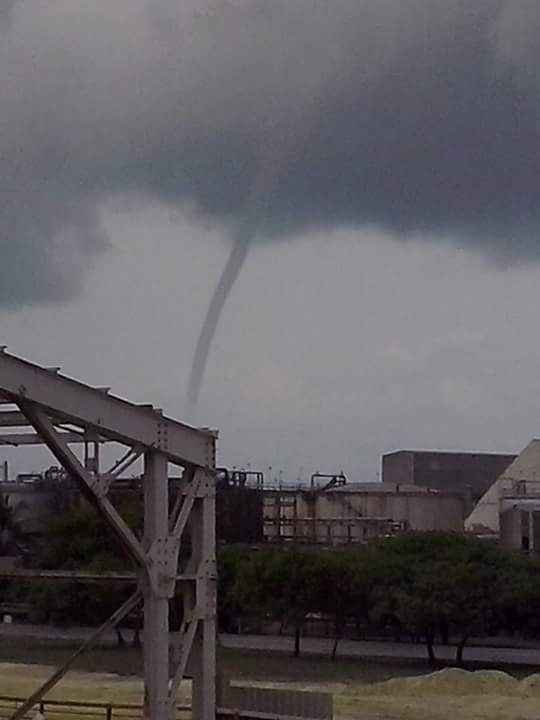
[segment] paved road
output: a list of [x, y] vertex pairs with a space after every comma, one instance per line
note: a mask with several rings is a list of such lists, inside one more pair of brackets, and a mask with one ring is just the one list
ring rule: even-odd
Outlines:
[[[338, 656], [344, 658], [356, 658], [388, 660], [424, 660], [427, 656], [424, 645], [402, 642], [351, 641], [343, 639], [338, 646]], [[484, 647], [465, 647], [464, 656], [465, 661], [477, 663], [540, 666], [540, 648]], [[266, 650], [274, 652], [292, 652], [293, 643], [290, 637], [274, 636], [228, 635], [221, 635], [221, 641], [224, 647], [251, 650]], [[302, 640], [302, 654], [330, 654], [333, 643], [332, 639], [306, 638]], [[441, 660], [455, 660], [455, 648], [447, 646], [436, 646], [436, 655]]]
[[[338, 656], [342, 658], [385, 660], [426, 660], [426, 651], [423, 645], [404, 642], [353, 641], [344, 640], [339, 643]], [[464, 655], [465, 660], [474, 663], [540, 666], [540, 648], [491, 647], [477, 646], [466, 647]], [[60, 640], [83, 641], [91, 635], [92, 630], [88, 628], [74, 628], [64, 629], [38, 625], [0, 623], [0, 638], [30, 638], [42, 640]], [[240, 635], [222, 634], [220, 638], [221, 644], [226, 648], [267, 651], [288, 654], [292, 653], [293, 639], [285, 636]], [[304, 655], [330, 655], [333, 643], [330, 638], [302, 638], [302, 651]], [[441, 660], [455, 660], [455, 648], [446, 646], [436, 646], [436, 655]], [[110, 632], [99, 644], [116, 644], [116, 635]], [[130, 638], [131, 632], [123, 630], [126, 639]]]

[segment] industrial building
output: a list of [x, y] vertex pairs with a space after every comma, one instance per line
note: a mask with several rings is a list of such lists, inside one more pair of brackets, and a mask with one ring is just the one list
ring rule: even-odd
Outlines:
[[[310, 483], [298, 486], [266, 484], [263, 475], [255, 472], [231, 471], [223, 469], [218, 472], [216, 491], [216, 536], [219, 543], [289, 543], [336, 544], [361, 543], [407, 530], [441, 530], [462, 531], [465, 514], [464, 499], [459, 493], [444, 492], [409, 484], [379, 483], [349, 483], [344, 475], [313, 475]], [[13, 510], [15, 520], [26, 535], [35, 536], [46, 531], [51, 519], [60, 512], [84, 507], [86, 502], [76, 485], [53, 468], [30, 479], [0, 484], [0, 495]], [[116, 479], [110, 486], [108, 495], [122, 513], [134, 513], [141, 507], [143, 491], [142, 478]], [[173, 496], [181, 479], [169, 478], [170, 491]]]
[[[402, 450], [382, 455], [382, 482], [349, 482], [343, 474], [326, 475], [316, 474], [304, 485], [268, 484], [261, 472], [218, 469], [216, 489], [216, 536], [219, 543], [297, 543], [336, 544], [361, 543], [407, 530], [463, 531], [465, 518], [469, 516], [476, 504], [513, 463], [517, 456], [508, 454]], [[51, 468], [42, 474], [18, 477], [15, 482], [0, 482], [0, 493], [12, 508], [21, 529], [29, 535], [39, 535], [57, 513], [82, 506], [85, 502], [76, 484], [57, 468]], [[109, 497], [122, 512], [134, 512], [141, 507], [143, 492], [142, 477], [117, 478], [110, 484]], [[174, 494], [180, 478], [169, 478], [170, 492]]]
[[429, 450], [398, 450], [382, 455], [382, 482], [398, 485], [412, 485], [430, 488], [447, 493], [460, 493], [464, 499], [467, 515], [480, 499], [516, 458], [515, 454], [476, 452], [460, 452]]
[[[0, 481], [0, 500], [12, 511], [14, 522], [26, 538], [38, 540], [40, 536], [48, 532], [51, 521], [67, 511], [87, 508], [91, 506], [81, 493], [75, 482], [57, 467], [52, 467], [42, 473], [20, 474], [13, 480]], [[242, 543], [257, 544], [264, 541], [263, 526], [263, 499], [262, 490], [254, 485], [247, 486], [245, 482], [236, 482], [233, 475], [224, 478], [224, 471], [220, 471], [216, 487], [216, 536], [219, 543]], [[123, 515], [132, 515], [141, 512], [143, 500], [143, 479], [139, 476], [131, 478], [119, 478], [110, 483], [108, 496]], [[180, 477], [170, 477], [168, 486], [172, 503], [182, 481]]]
[[[382, 482], [349, 482], [343, 474], [314, 474], [310, 482], [300, 485], [267, 483], [261, 472], [218, 469], [216, 488], [216, 536], [219, 543], [291, 543], [336, 544], [361, 543], [407, 530], [463, 531], [465, 518], [469, 516], [476, 504], [518, 456], [506, 454], [402, 450], [382, 455]], [[22, 531], [32, 536], [45, 531], [50, 519], [60, 512], [82, 506], [85, 502], [77, 485], [58, 468], [51, 468], [42, 474], [18, 476], [16, 482], [0, 482], [0, 492], [12, 509]], [[142, 506], [143, 482], [142, 477], [118, 478], [110, 483], [109, 496], [122, 513], [132, 513]], [[170, 493], [174, 494], [181, 478], [169, 478]]]
[[464, 503], [461, 495], [437, 491], [412, 485], [400, 485], [376, 482], [372, 483], [347, 483], [322, 489], [304, 488], [284, 488], [264, 489], [264, 536], [266, 542], [299, 542], [330, 545], [366, 542], [407, 530], [430, 530], [463, 531], [464, 513]]
[[466, 529], [478, 535], [500, 540], [505, 546], [528, 551], [540, 551], [540, 439], [533, 439], [493, 484], [480, 500], [466, 521]]
[[[316, 474], [304, 485], [268, 484], [260, 472], [218, 469], [216, 488], [216, 536], [219, 543], [295, 543], [331, 545], [366, 542], [408, 530], [468, 531], [496, 539], [512, 547], [540, 550], [540, 440], [533, 440], [519, 456], [503, 454], [398, 450], [382, 457], [383, 481], [367, 483], [349, 482], [343, 474], [327, 475]], [[51, 519], [66, 510], [83, 507], [86, 502], [75, 483], [62, 471], [54, 467], [40, 474], [18, 476], [15, 481], [0, 482], [0, 497], [12, 510], [17, 525], [30, 541], [46, 531]], [[142, 506], [143, 482], [141, 476], [127, 479], [116, 478], [110, 485], [109, 496], [122, 513], [136, 512]], [[170, 493], [175, 494], [181, 478], [169, 478]]]

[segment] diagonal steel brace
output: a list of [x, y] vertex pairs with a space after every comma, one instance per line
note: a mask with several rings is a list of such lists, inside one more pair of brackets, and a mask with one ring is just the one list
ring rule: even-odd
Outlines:
[[141, 544], [124, 520], [108, 499], [100, 494], [99, 485], [91, 473], [85, 469], [74, 453], [70, 449], [63, 437], [57, 432], [47, 415], [40, 409], [31, 403], [22, 401], [18, 401], [19, 408], [43, 439], [46, 445], [68, 473], [78, 482], [82, 493], [108, 523], [127, 552], [140, 567], [147, 567], [147, 557]]
[[176, 696], [180, 683], [184, 676], [195, 637], [199, 624], [200, 617], [197, 606], [188, 620], [184, 621], [179, 636], [179, 645], [177, 645], [176, 650], [179, 654], [175, 670], [169, 684], [169, 699], [173, 708], [176, 702]]
[[10, 720], [19, 720], [22, 718], [64, 677], [73, 665], [77, 658], [96, 643], [104, 633], [114, 627], [140, 603], [142, 599], [142, 592], [138, 588], [119, 609], [115, 611], [73, 655], [69, 657], [67, 661], [11, 715]]

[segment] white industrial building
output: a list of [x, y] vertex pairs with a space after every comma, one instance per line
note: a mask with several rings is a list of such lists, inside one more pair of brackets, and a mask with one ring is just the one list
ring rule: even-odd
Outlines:
[[480, 500], [465, 522], [466, 529], [476, 534], [500, 539], [501, 543], [510, 547], [528, 550], [540, 550], [540, 439], [533, 439]]

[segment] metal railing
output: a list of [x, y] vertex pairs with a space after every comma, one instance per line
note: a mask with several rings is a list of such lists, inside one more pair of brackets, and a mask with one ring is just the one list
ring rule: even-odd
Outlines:
[[[38, 709], [48, 720], [70, 720], [74, 718], [89, 720], [139, 720], [142, 716], [142, 705], [134, 703], [115, 703], [75, 701], [42, 700], [25, 716], [32, 720]], [[7, 696], [0, 696], [0, 719], [5, 720], [9, 719], [17, 707], [19, 707], [25, 702], [25, 698]], [[177, 705], [176, 720], [188, 720], [191, 716], [191, 705]]]
[[[140, 720], [143, 716], [143, 706], [135, 703], [108, 703], [76, 701], [42, 700], [25, 717], [32, 720], [38, 710], [45, 716], [46, 720], [110, 720]], [[217, 720], [307, 720], [303, 718], [275, 713], [261, 712], [231, 708], [219, 708], [216, 714]], [[15, 709], [25, 702], [24, 698], [9, 696], [0, 696], [0, 720], [9, 720]], [[191, 720], [192, 707], [188, 705], [176, 705], [176, 720]]]
[[501, 484], [499, 490], [499, 498], [536, 498], [540, 497], [540, 480], [534, 479], [510, 478], [504, 478], [504, 480]]

